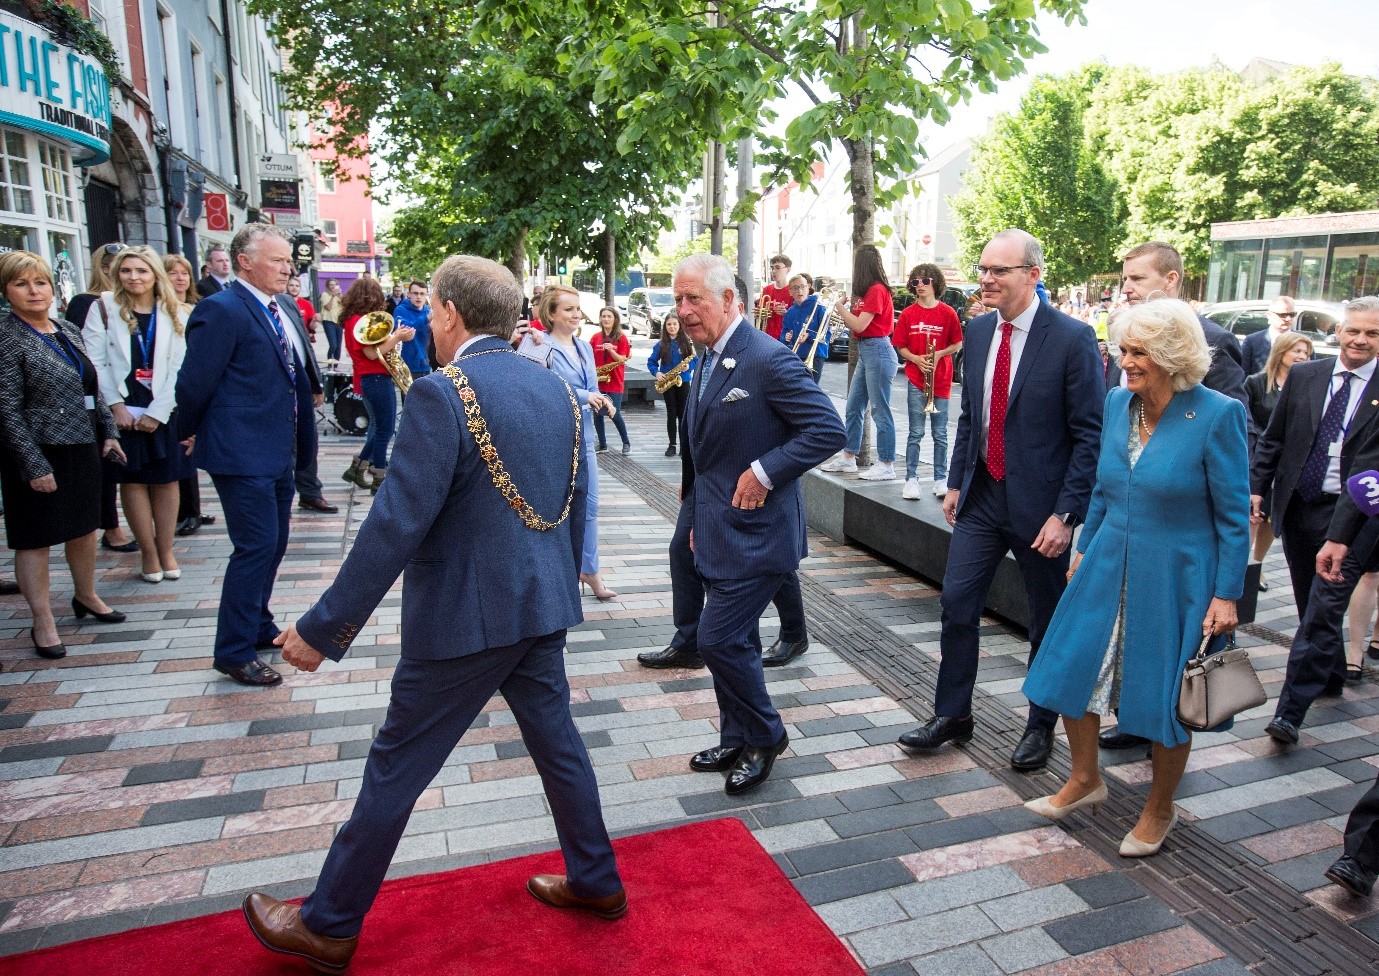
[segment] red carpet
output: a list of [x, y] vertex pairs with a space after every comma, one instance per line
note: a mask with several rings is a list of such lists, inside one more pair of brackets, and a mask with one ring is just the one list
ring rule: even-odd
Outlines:
[[[862, 976], [863, 971], [846, 948], [818, 917], [739, 820], [723, 819], [615, 840], [621, 874], [629, 896], [629, 914], [612, 924], [580, 913], [549, 909], [525, 892], [526, 879], [536, 873], [564, 873], [558, 851], [441, 873], [386, 882], [366, 922], [349, 974], [401, 976], [698, 976]], [[235, 911], [92, 939], [0, 960], [0, 973], [28, 976], [246, 976], [274, 973], [311, 973], [305, 962], [265, 951], [249, 931], [241, 912]]]

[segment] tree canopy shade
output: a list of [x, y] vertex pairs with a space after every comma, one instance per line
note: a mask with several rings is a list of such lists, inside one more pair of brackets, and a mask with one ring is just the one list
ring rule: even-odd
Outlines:
[[[318, 117], [328, 105], [332, 131], [319, 133], [320, 141], [346, 156], [361, 152], [360, 136], [376, 133], [375, 152], [385, 160], [402, 193], [419, 201], [393, 228], [393, 247], [422, 262], [461, 250], [506, 260], [519, 274], [528, 249], [549, 250], [602, 264], [612, 256], [614, 240], [635, 252], [657, 240], [674, 193], [699, 172], [698, 147], [682, 142], [640, 145], [635, 153], [619, 149], [638, 115], [617, 102], [596, 102], [592, 77], [579, 82], [558, 62], [556, 39], [580, 34], [579, 24], [548, 10], [540, 36], [511, 30], [464, 0], [251, 0], [252, 11], [273, 17], [274, 31], [291, 55], [283, 79], [289, 107]], [[426, 226], [429, 213], [438, 226]]]

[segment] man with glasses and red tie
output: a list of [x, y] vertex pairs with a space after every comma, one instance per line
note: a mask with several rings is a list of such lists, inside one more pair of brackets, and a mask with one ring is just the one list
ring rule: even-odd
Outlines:
[[1268, 326], [1247, 336], [1242, 344], [1242, 366], [1247, 377], [1255, 374], [1264, 368], [1273, 344], [1279, 337], [1296, 328], [1297, 315], [1294, 302], [1291, 297], [1280, 295], [1273, 299], [1267, 312]]
[[[971, 320], [967, 325], [959, 421], [942, 509], [953, 531], [942, 590], [941, 657], [933, 720], [899, 738], [901, 747], [919, 752], [970, 740], [974, 732], [971, 703], [978, 670], [980, 619], [995, 572], [1007, 553], [1013, 553], [1024, 580], [1029, 608], [1028, 626], [1032, 661], [1065, 585], [1073, 530], [1085, 517], [1095, 479], [1106, 387], [1094, 333], [1088, 326], [1040, 301], [1035, 291], [1045, 263], [1040, 243], [1025, 231], [1012, 229], [998, 233], [984, 249], [975, 271], [985, 306], [996, 311]], [[1031, 704], [1024, 733], [1010, 760], [1016, 770], [1042, 769], [1051, 752], [1057, 713]]]
[[311, 405], [312, 393], [306, 370], [290, 342], [276, 296], [285, 293], [294, 268], [289, 235], [273, 225], [251, 222], [234, 237], [230, 250], [237, 276], [226, 288], [197, 304], [187, 325], [187, 352], [175, 387], [182, 438], [195, 436], [192, 458], [197, 467], [210, 473], [220, 499], [234, 552], [224, 574], [214, 649], [214, 668], [240, 684], [265, 687], [282, 682], [279, 673], [261, 661], [257, 652], [270, 649], [279, 632], [268, 607], [278, 567], [286, 550], [294, 486], [296, 446], [307, 439], [297, 425], [314, 424], [314, 412], [298, 405]]

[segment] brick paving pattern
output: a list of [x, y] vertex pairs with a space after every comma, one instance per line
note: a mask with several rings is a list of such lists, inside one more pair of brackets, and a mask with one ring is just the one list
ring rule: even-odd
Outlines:
[[[794, 665], [767, 673], [793, 742], [766, 786], [745, 798], [725, 797], [717, 777], [687, 771], [687, 755], [715, 741], [716, 711], [706, 671], [642, 671], [634, 655], [664, 646], [673, 631], [665, 551], [679, 459], [666, 458], [661, 407], [628, 410], [636, 452], [630, 459], [603, 455], [600, 543], [607, 582], [622, 595], [607, 605], [585, 598], [586, 623], [571, 633], [569, 660], [574, 712], [597, 769], [609, 828], [622, 835], [725, 814], [741, 818], [871, 974], [1193, 974], [1373, 972], [1379, 963], [1379, 904], [1339, 896], [1320, 874], [1336, 855], [1345, 814], [1379, 767], [1379, 687], [1371, 681], [1311, 710], [1301, 746], [1283, 753], [1263, 733], [1272, 705], [1242, 717], [1231, 732], [1199, 736], [1178, 800], [1185, 821], [1158, 858], [1126, 863], [1114, 851], [1147, 787], [1147, 765], [1136, 752], [1105, 756], [1113, 798], [1097, 819], [1081, 813], [1057, 826], [1026, 812], [1022, 800], [1050, 791], [1053, 775], [1019, 776], [1003, 765], [1020, 725], [1014, 718], [1028, 647], [1020, 633], [992, 619], [984, 631], [977, 738], [970, 747], [910, 758], [893, 741], [927, 713], [940, 626], [937, 589], [857, 549], [818, 537], [803, 569], [814, 644]], [[19, 597], [0, 600], [0, 954], [235, 907], [250, 887], [292, 897], [308, 892], [337, 824], [347, 818], [399, 651], [400, 587], [391, 592], [342, 664], [288, 677], [279, 688], [250, 692], [213, 673], [209, 664], [219, 586], [229, 546], [222, 521], [178, 543], [183, 580], [151, 587], [137, 579], [138, 556], [99, 556], [101, 595], [130, 616], [124, 625], [60, 624], [70, 657], [57, 663], [34, 658]], [[509, 711], [496, 697], [418, 804], [392, 871], [393, 876], [442, 870], [555, 847], [549, 812]], [[297, 617], [328, 584], [371, 500], [337, 479], [356, 440], [325, 437], [320, 468], [339, 516], [300, 515], [274, 596], [280, 620]], [[1267, 687], [1276, 695], [1294, 619], [1281, 558], [1271, 556], [1258, 624], [1242, 635]], [[64, 566], [54, 561], [54, 598], [71, 590]], [[219, 514], [208, 484], [205, 510]]]

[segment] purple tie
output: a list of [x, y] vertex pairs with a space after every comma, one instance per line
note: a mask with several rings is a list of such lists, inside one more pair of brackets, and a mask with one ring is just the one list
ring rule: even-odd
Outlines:
[[1311, 451], [1305, 463], [1297, 485], [1298, 494], [1306, 501], [1316, 500], [1323, 492], [1323, 484], [1330, 462], [1329, 447], [1344, 435], [1344, 420], [1350, 399], [1350, 380], [1354, 374], [1347, 371], [1339, 373], [1342, 383], [1332, 396], [1323, 417]]
[[270, 298], [267, 307], [269, 315], [275, 329], [280, 347], [287, 365], [289, 376], [295, 384], [296, 370], [292, 351], [287, 340], [275, 298]]

